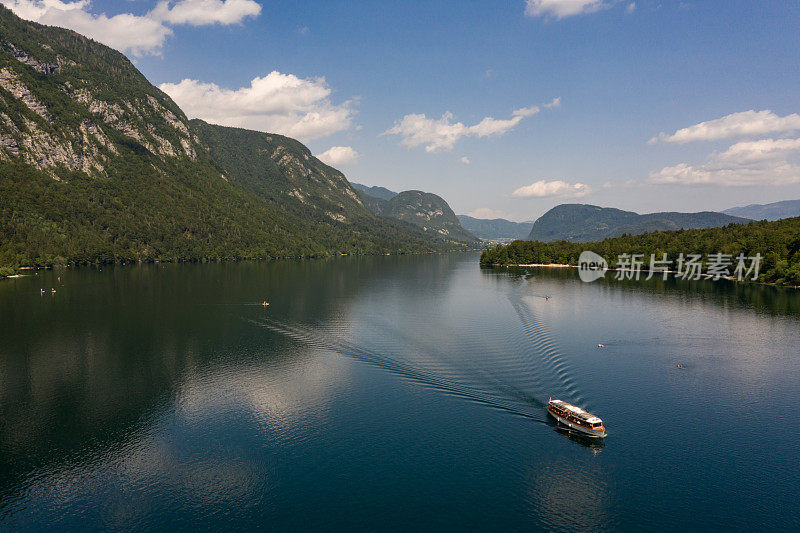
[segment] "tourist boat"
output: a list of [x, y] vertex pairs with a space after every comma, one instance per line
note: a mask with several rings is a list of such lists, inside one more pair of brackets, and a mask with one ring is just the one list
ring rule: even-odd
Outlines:
[[593, 437], [602, 438], [607, 435], [601, 419], [582, 409], [576, 406], [560, 400], [554, 400], [551, 398], [548, 402], [547, 409], [550, 414], [560, 422], [572, 429]]

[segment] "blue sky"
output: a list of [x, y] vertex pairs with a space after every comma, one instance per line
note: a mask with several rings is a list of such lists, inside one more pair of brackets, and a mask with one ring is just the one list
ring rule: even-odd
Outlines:
[[443, 195], [456, 212], [532, 220], [551, 207], [564, 202], [592, 203], [644, 212], [714, 210], [750, 203], [800, 198], [800, 6], [797, 2], [552, 0], [493, 2], [272, 2], [265, 0], [94, 1], [87, 3], [52, 0], [0, 0], [27, 18], [74, 28], [124, 51], [153, 83], [161, 86], [192, 116], [300, 137], [315, 154], [324, 154], [353, 181], [399, 190], [420, 189]]

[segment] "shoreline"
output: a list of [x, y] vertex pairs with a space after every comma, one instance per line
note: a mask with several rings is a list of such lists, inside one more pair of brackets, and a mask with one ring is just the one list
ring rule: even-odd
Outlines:
[[255, 263], [269, 263], [279, 261], [312, 261], [327, 260], [346, 257], [366, 258], [391, 256], [396, 257], [481, 252], [486, 248], [466, 248], [440, 251], [424, 251], [402, 252], [396, 251], [381, 253], [339, 253], [327, 255], [297, 256], [266, 258], [220, 259], [192, 259], [182, 260], [166, 259], [162, 260], [156, 259], [151, 260], [95, 262], [78, 263], [59, 265], [26, 266], [14, 267], [12, 274], [4, 275], [0, 274], [0, 281], [10, 279], [38, 275], [38, 270], [53, 270], [57, 269], [70, 270], [82, 268], [101, 268], [105, 266], [111, 267], [162, 264], [170, 265], [191, 264]]
[[[559, 268], [578, 268], [578, 265], [574, 265], [554, 263], [550, 264], [532, 263], [528, 264], [484, 264], [484, 266], [507, 268], [512, 267], [521, 267], [525, 268], [530, 267]], [[732, 276], [722, 276], [716, 279], [722, 279], [733, 282], [740, 283], [758, 284], [768, 286], [795, 289], [800, 289], [800, 285], [779, 285], [773, 282], [765, 282], [745, 279], [739, 280]], [[708, 280], [715, 281], [713, 275], [701, 274], [701, 279], [684, 280], [687, 281], [693, 281]], [[659, 275], [665, 273], [671, 274], [677, 274], [678, 272], [674, 270], [658, 270]], [[608, 267], [606, 271], [627, 271], [631, 269], [624, 269]], [[650, 270], [642, 269], [640, 273], [646, 273]], [[657, 278], [655, 274], [651, 279]]]
[[574, 265], [553, 263], [549, 264], [535, 263], [529, 264], [521, 264], [505, 265], [493, 264], [490, 266], [504, 266], [527, 267], [536, 267], [559, 268], [578, 268], [578, 265]]

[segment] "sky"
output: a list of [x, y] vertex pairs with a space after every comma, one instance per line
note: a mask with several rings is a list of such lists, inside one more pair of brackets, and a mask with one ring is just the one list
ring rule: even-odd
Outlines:
[[800, 2], [719, 0], [651, 1], [580, 0], [278, 2], [263, 0], [0, 0], [24, 18], [73, 29], [124, 52], [151, 81], [171, 96], [191, 118], [296, 137], [322, 159], [345, 173], [350, 181], [400, 190], [419, 189], [441, 195], [458, 214], [531, 221], [560, 203], [586, 203], [641, 212], [720, 210], [735, 206], [800, 198]]

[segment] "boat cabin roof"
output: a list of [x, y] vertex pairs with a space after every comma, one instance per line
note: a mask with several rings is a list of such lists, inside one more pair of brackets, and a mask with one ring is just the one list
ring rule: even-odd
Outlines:
[[573, 415], [590, 424], [601, 423], [601, 419], [578, 407], [560, 400], [550, 400], [549, 403], [561, 409], [570, 411]]

